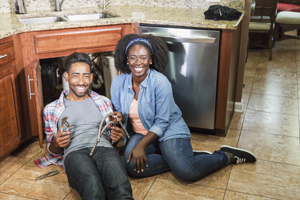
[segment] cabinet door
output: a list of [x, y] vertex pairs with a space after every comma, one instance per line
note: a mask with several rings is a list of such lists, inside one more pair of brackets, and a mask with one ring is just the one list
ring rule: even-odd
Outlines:
[[32, 135], [39, 135], [40, 147], [42, 147], [43, 141], [42, 115], [43, 105], [43, 100], [42, 85], [40, 68], [40, 64], [38, 59], [34, 61], [26, 68], [28, 70], [27, 74], [29, 99], [29, 104], [30, 118], [32, 130], [33, 131]]
[[1, 66], [0, 71], [0, 89], [1, 87], [0, 94], [0, 157], [1, 157], [15, 149], [18, 144], [20, 144], [21, 140], [20, 122], [18, 101], [19, 101], [17, 88], [16, 87], [16, 67], [14, 64], [4, 68], [5, 67]]

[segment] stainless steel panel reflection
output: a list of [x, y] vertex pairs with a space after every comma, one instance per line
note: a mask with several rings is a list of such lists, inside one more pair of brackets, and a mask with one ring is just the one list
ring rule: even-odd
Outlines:
[[[141, 33], [150, 33], [157, 36], [164, 35], [163, 39], [166, 43], [169, 49], [169, 64], [164, 73], [168, 78], [172, 85], [174, 98], [176, 103], [182, 111], [182, 115], [188, 126], [192, 127], [210, 129], [214, 129], [216, 96], [217, 80], [218, 67], [219, 47], [219, 31], [195, 30], [187, 29], [148, 27], [141, 27], [140, 29]], [[180, 38], [195, 38], [200, 41], [200, 38], [207, 38], [203, 42], [178, 42], [177, 41], [165, 39], [169, 37]]]

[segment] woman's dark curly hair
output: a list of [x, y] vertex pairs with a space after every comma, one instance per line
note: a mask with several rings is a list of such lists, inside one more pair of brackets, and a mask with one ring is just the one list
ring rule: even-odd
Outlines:
[[152, 65], [151, 63], [150, 68], [152, 68], [159, 72], [163, 72], [167, 65], [169, 60], [168, 55], [168, 48], [165, 42], [161, 39], [155, 36], [151, 35], [145, 35], [129, 34], [124, 36], [118, 41], [118, 42], [116, 46], [114, 56], [113, 54], [115, 64], [115, 68], [123, 73], [129, 73], [131, 72], [128, 65], [127, 64], [127, 59], [128, 55], [126, 54], [125, 49], [127, 45], [132, 39], [137, 38], [143, 38], [148, 40], [152, 46], [153, 52], [147, 44], [143, 42], [135, 42], [131, 45], [129, 47], [127, 51], [128, 53], [132, 47], [137, 44], [143, 45], [143, 46], [147, 48], [151, 55], [152, 61]]

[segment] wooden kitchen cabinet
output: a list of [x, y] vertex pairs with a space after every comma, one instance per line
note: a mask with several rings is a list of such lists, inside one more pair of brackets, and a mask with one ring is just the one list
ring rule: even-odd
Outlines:
[[17, 73], [14, 55], [13, 43], [12, 38], [8, 38], [0, 40], [0, 96], [0, 158], [12, 151], [18, 147], [22, 140], [20, 114], [20, 103], [18, 86], [17, 81]]
[[34, 136], [39, 136], [40, 145], [42, 148], [44, 137], [43, 128], [42, 126], [43, 122], [42, 113], [44, 105], [43, 102], [43, 95], [39, 61], [39, 59], [43, 59], [67, 56], [74, 52], [93, 53], [113, 51], [117, 43], [121, 37], [127, 34], [132, 33], [136, 30], [136, 24], [121, 24], [119, 25], [114, 25], [95, 27], [78, 28], [28, 32], [19, 34], [13, 36], [15, 47], [15, 54], [17, 66], [17, 73], [20, 75], [19, 79], [21, 83], [20, 86], [20, 92], [22, 99], [22, 110], [24, 122], [24, 139], [27, 140]]

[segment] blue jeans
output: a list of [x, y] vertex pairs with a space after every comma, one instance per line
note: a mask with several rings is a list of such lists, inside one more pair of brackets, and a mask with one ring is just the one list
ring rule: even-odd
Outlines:
[[204, 154], [196, 156], [193, 155], [193, 150], [189, 139], [171, 139], [159, 142], [155, 140], [145, 149], [148, 167], [144, 166], [144, 172], [137, 173], [137, 172], [133, 170], [133, 163], [132, 159], [128, 164], [127, 161], [130, 151], [136, 146], [136, 144], [145, 136], [137, 133], [131, 137], [126, 147], [125, 151], [124, 160], [126, 163], [125, 165], [128, 172], [131, 176], [138, 177], [146, 177], [164, 173], [168, 171], [172, 170], [177, 177], [182, 180], [187, 181], [195, 181], [200, 179], [206, 176], [212, 172], [224, 167], [229, 164], [229, 156], [225, 152], [221, 151], [216, 151], [212, 154]]
[[68, 179], [70, 186], [76, 190], [80, 195], [83, 200], [103, 199], [132, 199], [132, 192], [131, 185], [127, 177], [126, 171], [122, 161], [119, 155], [114, 148], [96, 147], [94, 154], [90, 158], [89, 153], [91, 152], [91, 148], [87, 148], [72, 152], [66, 156], [64, 163]]

